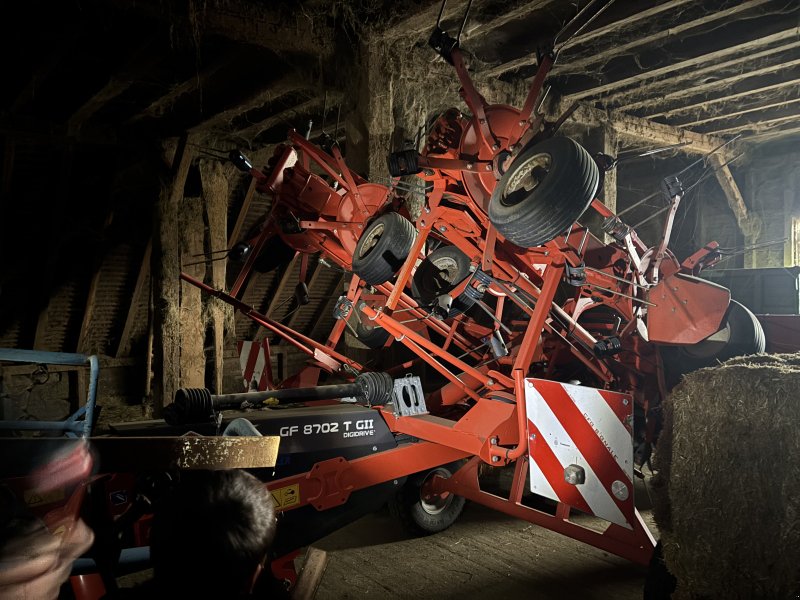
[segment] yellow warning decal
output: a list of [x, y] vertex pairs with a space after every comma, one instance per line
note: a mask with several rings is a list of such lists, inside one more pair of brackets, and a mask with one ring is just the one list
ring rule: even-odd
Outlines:
[[299, 484], [293, 484], [288, 486], [276, 489], [271, 491], [272, 496], [278, 509], [283, 509], [291, 507], [300, 503]]
[[63, 488], [59, 488], [46, 492], [42, 492], [38, 490], [26, 490], [23, 495], [24, 502], [29, 506], [33, 507], [46, 504], [49, 504], [63, 500], [65, 497], [65, 492]]

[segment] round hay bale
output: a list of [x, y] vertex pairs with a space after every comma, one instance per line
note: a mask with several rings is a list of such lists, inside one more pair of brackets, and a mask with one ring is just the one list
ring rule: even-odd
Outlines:
[[687, 375], [665, 404], [664, 425], [656, 457], [657, 474], [654, 478], [655, 518], [661, 533], [666, 566], [678, 579], [677, 596], [685, 598], [795, 598], [800, 591], [800, 419], [800, 354], [741, 357]]

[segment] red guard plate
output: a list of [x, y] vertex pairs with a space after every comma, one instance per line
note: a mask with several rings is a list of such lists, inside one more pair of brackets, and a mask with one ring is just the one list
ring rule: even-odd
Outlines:
[[[531, 492], [555, 500], [629, 529], [636, 522], [633, 493], [632, 398], [626, 394], [538, 379], [527, 379], [525, 388], [528, 428]], [[565, 469], [572, 465], [580, 467], [585, 474], [585, 482], [577, 485], [565, 482]]]
[[651, 342], [684, 345], [697, 343], [718, 331], [730, 303], [730, 291], [726, 288], [705, 280], [681, 274], [675, 274], [665, 278], [648, 292], [648, 300], [656, 305], [648, 308], [647, 323], [648, 335]]

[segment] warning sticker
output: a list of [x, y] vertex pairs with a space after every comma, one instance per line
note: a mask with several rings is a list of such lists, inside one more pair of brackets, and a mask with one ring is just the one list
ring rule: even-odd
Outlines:
[[47, 492], [43, 492], [36, 490], [26, 490], [23, 495], [24, 501], [27, 505], [33, 507], [46, 504], [49, 504], [63, 500], [65, 497], [64, 489], [55, 489]]
[[271, 493], [276, 505], [276, 508], [283, 509], [291, 507], [300, 503], [299, 484], [293, 484], [288, 486], [272, 490]]

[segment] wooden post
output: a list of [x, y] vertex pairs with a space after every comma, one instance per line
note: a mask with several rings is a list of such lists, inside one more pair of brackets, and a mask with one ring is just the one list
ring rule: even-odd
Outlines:
[[179, 142], [172, 165], [172, 179], [168, 186], [164, 187], [156, 205], [151, 266], [153, 289], [153, 417], [160, 417], [164, 405], [172, 401], [175, 390], [180, 387], [180, 256], [178, 223], [179, 205], [184, 193], [185, 184], [194, 153], [185, 135]]
[[[207, 225], [206, 251], [219, 251], [229, 247], [227, 237], [228, 182], [221, 163], [216, 161], [201, 161], [200, 168], [204, 200], [205, 221]], [[213, 370], [211, 377], [213, 391], [220, 394], [223, 387], [225, 326], [226, 316], [229, 312], [229, 307], [218, 299], [206, 296], [205, 300], [208, 319], [212, 337], [212, 358]], [[216, 260], [210, 263], [210, 268], [206, 274], [206, 283], [217, 289], [225, 288], [227, 260]], [[212, 258], [219, 258], [221, 254], [213, 254]]]
[[[205, 323], [202, 293], [199, 288], [182, 281], [180, 285], [180, 336], [179, 340], [180, 352], [180, 387], [205, 388]], [[203, 203], [201, 198], [188, 198], [184, 197], [180, 204], [179, 219], [181, 258], [180, 270], [201, 281], [205, 280], [206, 268], [203, 257], [204, 251], [204, 240]]]
[[[613, 212], [617, 212], [617, 169], [614, 168], [604, 174], [604, 182], [602, 192], [602, 198], [605, 205]], [[613, 157], [617, 157], [618, 147], [618, 137], [616, 132], [611, 124], [606, 124], [603, 128], [603, 136], [602, 152], [607, 155]]]

